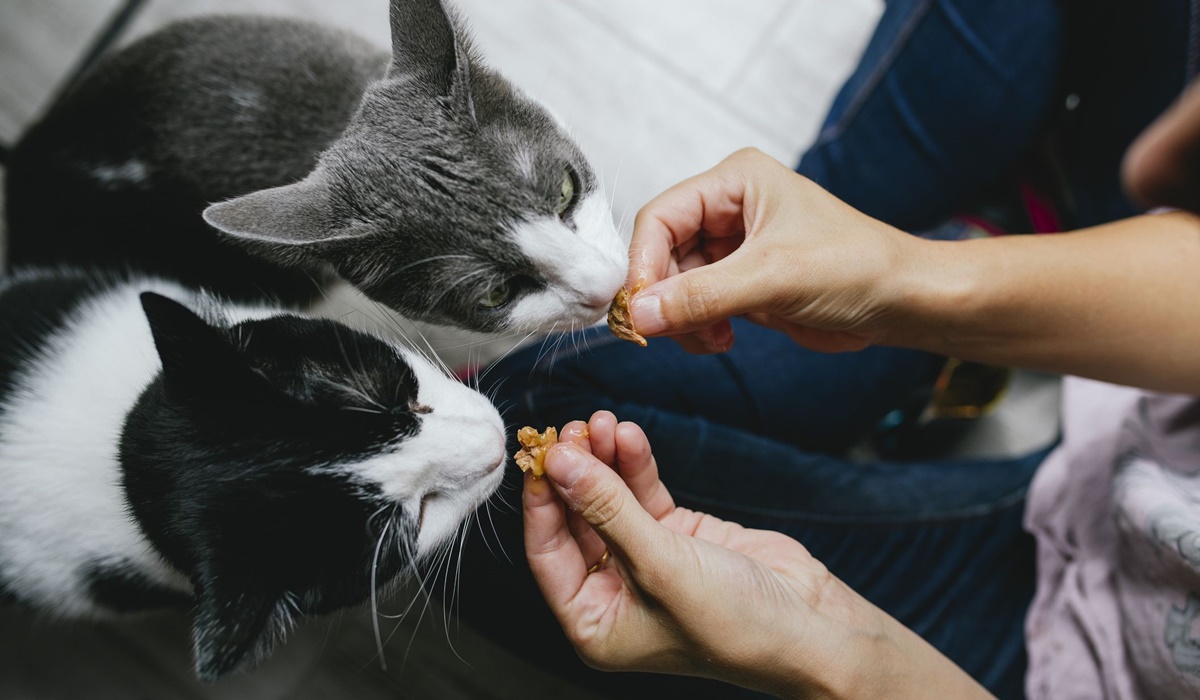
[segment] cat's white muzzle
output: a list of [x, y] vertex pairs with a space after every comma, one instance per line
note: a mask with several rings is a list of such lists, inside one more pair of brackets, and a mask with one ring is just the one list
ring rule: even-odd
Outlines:
[[517, 303], [510, 315], [510, 324], [514, 330], [544, 332], [580, 329], [595, 324], [604, 318], [613, 299], [625, 281], [628, 268], [627, 246], [615, 229], [603, 193], [597, 190], [580, 203], [574, 216], [575, 226], [573, 230], [556, 218], [550, 217], [524, 223], [512, 232], [523, 255], [531, 260], [548, 284], [546, 289], [528, 296]]

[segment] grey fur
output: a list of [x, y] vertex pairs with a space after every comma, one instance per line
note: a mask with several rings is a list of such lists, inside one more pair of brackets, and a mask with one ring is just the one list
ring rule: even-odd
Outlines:
[[[564, 171], [571, 174], [578, 203], [600, 187], [582, 151], [541, 106], [520, 93], [478, 57], [460, 20], [438, 0], [392, 0], [390, 11], [393, 50], [390, 56], [345, 33], [294, 21], [246, 17], [213, 17], [179, 22], [137, 43], [105, 63], [22, 141], [9, 179], [10, 194], [43, 204], [19, 203], [10, 214], [12, 264], [71, 262], [94, 264], [109, 258], [244, 297], [259, 291], [300, 303], [312, 296], [311, 277], [321, 286], [340, 276], [373, 299], [411, 318], [483, 332], [543, 330], [553, 318], [514, 323], [510, 311], [521, 298], [564, 285], [564, 281], [520, 246], [512, 232], [528, 222], [557, 217]], [[567, 210], [562, 233], [581, 237], [581, 246], [618, 246], [611, 222], [582, 231]], [[65, 195], [82, 201], [90, 222], [46, 222], [46, 208]], [[88, 172], [86, 198], [66, 191], [54, 168]], [[480, 306], [491, 290], [507, 283], [513, 299], [496, 309]], [[610, 275], [586, 292], [590, 306], [576, 316], [595, 315], [595, 299], [608, 291]], [[193, 218], [199, 210], [212, 229], [190, 230], [191, 219], [175, 222], [176, 211]], [[115, 188], [121, 196], [153, 198], [144, 211], [111, 195]], [[105, 249], [94, 244], [96, 223], [114, 221], [100, 228]], [[228, 243], [253, 254], [245, 261]]]

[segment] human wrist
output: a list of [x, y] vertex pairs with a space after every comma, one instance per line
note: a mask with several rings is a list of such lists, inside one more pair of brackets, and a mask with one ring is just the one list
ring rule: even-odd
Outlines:
[[889, 278], [882, 317], [886, 319], [877, 344], [918, 349], [945, 354], [971, 331], [967, 327], [977, 316], [975, 308], [980, 298], [980, 287], [983, 277], [975, 264], [976, 257], [973, 242], [931, 241], [906, 234], [906, 240], [898, 244], [897, 261]]
[[[886, 697], [901, 700], [920, 700], [945, 697], [985, 699], [993, 697], [971, 677], [919, 636], [882, 611], [863, 600], [863, 606], [873, 613], [863, 624], [836, 634], [822, 648], [827, 652], [818, 657], [792, 657], [784, 672], [774, 677], [774, 686], [760, 688], [787, 700], [857, 700]], [[812, 649], [810, 642], [807, 647], [794, 647]]]
[[889, 697], [889, 670], [899, 665], [893, 626], [905, 629], [834, 576], [830, 575], [814, 602], [816, 607], [794, 616], [778, 615], [775, 635], [770, 636], [776, 643], [760, 645], [757, 657], [740, 668], [744, 678], [733, 682], [784, 698], [809, 700]]

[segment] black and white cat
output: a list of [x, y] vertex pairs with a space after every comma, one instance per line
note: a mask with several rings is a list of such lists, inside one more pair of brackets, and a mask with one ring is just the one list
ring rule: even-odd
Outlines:
[[0, 597], [67, 618], [85, 618], [165, 606], [193, 607], [195, 664], [199, 677], [210, 680], [259, 660], [285, 635], [295, 617], [357, 605], [452, 538], [462, 523], [499, 485], [505, 460], [504, 424], [486, 397], [447, 377], [415, 353], [326, 320], [304, 318], [263, 306], [231, 305], [164, 280], [113, 277], [61, 270], [23, 273], [0, 284]]
[[391, 55], [348, 33], [298, 21], [232, 16], [194, 19], [169, 26], [110, 56], [32, 127], [14, 150], [7, 178], [10, 265], [71, 264], [138, 268], [246, 300], [268, 295], [290, 303], [311, 301], [332, 279], [343, 278], [372, 299], [411, 319], [489, 334], [537, 332], [592, 324], [603, 317], [627, 271], [627, 255], [598, 180], [582, 152], [549, 112], [480, 61], [459, 19], [438, 0], [390, 0]]

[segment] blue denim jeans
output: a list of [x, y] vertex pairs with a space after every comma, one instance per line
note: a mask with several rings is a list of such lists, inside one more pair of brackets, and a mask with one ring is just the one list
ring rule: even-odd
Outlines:
[[[843, 449], [894, 408], [929, 388], [942, 359], [922, 353], [880, 347], [845, 355], [823, 355], [798, 348], [782, 335], [736, 320], [737, 345], [724, 356], [691, 356], [664, 339], [644, 349], [614, 339], [604, 330], [589, 330], [539, 361], [540, 347], [514, 354], [487, 373], [508, 425], [558, 426], [605, 408], [642, 426], [650, 438], [663, 479], [681, 504], [754, 527], [781, 531], [801, 541], [841, 579], [924, 637], [1001, 698], [1023, 697], [1023, 619], [1034, 588], [1034, 545], [1021, 526], [1026, 488], [1046, 450], [1010, 459], [989, 461], [950, 459], [864, 463], [845, 458]], [[1143, 72], [1142, 81], [1081, 79], [1075, 71], [1089, 43], [1066, 29], [1066, 0], [890, 0], [860, 65], [838, 95], [819, 139], [797, 167], [845, 200], [877, 217], [914, 231], [939, 225], [972, 199], [977, 190], [1008, 176], [1033, 141], [1062, 118], [1057, 103], [1064, 84], [1095, 85], [1082, 93], [1089, 103], [1106, 104], [1105, 92], [1125, 90], [1136, 102], [1106, 116], [1080, 106], [1070, 117], [1105, 156], [1088, 162], [1106, 173], [1072, 170], [1079, 214], [1101, 218], [1134, 210], [1119, 192], [1114, 154], [1183, 87], [1187, 30], [1161, 26], [1171, 12], [1182, 27], [1187, 0], [1125, 4], [1146, 9], [1140, 25], [1115, 9], [1110, 17], [1139, 38], [1157, 31], [1174, 50], [1153, 52], [1154, 67], [1138, 56], [1127, 58]], [[463, 620], [506, 645], [534, 649], [548, 667], [602, 692], [635, 696], [750, 697], [754, 694], [707, 681], [640, 674], [599, 674], [581, 665], [541, 601], [522, 557], [518, 475], [511, 469], [500, 496], [506, 503], [482, 517], [484, 535], [467, 541], [458, 610]], [[1109, 30], [1088, 25], [1098, 37]]]
[[860, 63], [836, 98], [816, 142], [803, 156], [797, 170], [863, 212], [910, 232], [932, 227], [967, 206], [980, 189], [1008, 175], [1046, 127], [1054, 111], [1064, 42], [1063, 13], [1061, 0], [1025, 0], [1018, 2], [955, 0], [890, 0]]
[[1066, 188], [1059, 195], [1064, 217], [1078, 229], [1130, 216], [1140, 211], [1124, 194], [1119, 175], [1122, 157], [1131, 143], [1176, 97], [1200, 67], [1200, 35], [1193, 12], [1196, 0], [1025, 0], [1017, 2], [950, 0], [890, 0], [860, 64], [837, 96], [817, 140], [796, 169], [865, 213], [909, 231], [920, 231], [973, 204], [981, 189], [1017, 176], [1016, 169], [1050, 136]]
[[[777, 359], [756, 344], [775, 339], [771, 332], [735, 319], [738, 342], [729, 356], [710, 356], [693, 365], [671, 341], [656, 341], [644, 349], [613, 338], [606, 329], [587, 330], [561, 351], [531, 366], [535, 351], [514, 355], [488, 374], [504, 378], [492, 389], [509, 425], [559, 426], [603, 408], [640, 425], [650, 438], [662, 477], [680, 504], [752, 527], [777, 530], [796, 538], [850, 586], [919, 633], [1002, 697], [1019, 697], [1025, 661], [1021, 627], [1033, 589], [1033, 543], [1021, 528], [1025, 490], [1044, 452], [1009, 460], [935, 460], [920, 462], [859, 462], [799, 445], [822, 440], [822, 430], [838, 431], [843, 414], [809, 424], [794, 419], [793, 404], [819, 415], [820, 406], [789, 377], [787, 352]], [[461, 573], [460, 617], [511, 644], [525, 631], [551, 668], [611, 693], [664, 693], [717, 698], [756, 696], [715, 683], [664, 677], [595, 674], [582, 667], [556, 628], [521, 561], [520, 474], [512, 469], [501, 492], [513, 508], [494, 508], [483, 520], [484, 539], [469, 542]], [[870, 385], [880, 379], [886, 389], [896, 382], [871, 370], [895, 360], [881, 352], [876, 363], [862, 361], [868, 375], [858, 376], [832, 361], [817, 375], [830, 386], [818, 391], [829, 396], [838, 384], [858, 395], [864, 412], [875, 398]], [[713, 409], [702, 401], [705, 391], [722, 398]], [[503, 548], [513, 563], [488, 553]]]

